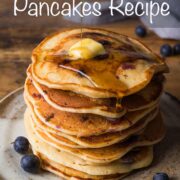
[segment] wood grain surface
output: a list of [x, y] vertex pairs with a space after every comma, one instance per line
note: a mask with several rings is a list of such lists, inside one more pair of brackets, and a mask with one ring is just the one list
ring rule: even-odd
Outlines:
[[[35, 18], [31, 18], [23, 14], [17, 17], [13, 17], [12, 12], [13, 1], [6, 0], [8, 1], [1, 1], [0, 4], [2, 10], [0, 16], [0, 85], [0, 98], [2, 97], [11, 91], [23, 85], [26, 76], [25, 71], [27, 67], [30, 62], [30, 58], [32, 49], [45, 37], [49, 34], [63, 29], [69, 27], [67, 28], [79, 27], [79, 25], [66, 21], [62, 17], [54, 18], [47, 17]], [[166, 60], [170, 68], [170, 73], [166, 75], [167, 79], [165, 90], [171, 93], [175, 96], [180, 99], [180, 55], [175, 57], [171, 57]], [[124, 21], [118, 22], [112, 24], [100, 25], [98, 27], [112, 30], [129, 36], [137, 38], [134, 32], [135, 26], [140, 24], [139, 20], [128, 20]], [[178, 41], [167, 40], [163, 40], [159, 38], [151, 32], [149, 32], [147, 37], [140, 40], [148, 46], [154, 51], [159, 54], [160, 45], [167, 43], [174, 45]]]

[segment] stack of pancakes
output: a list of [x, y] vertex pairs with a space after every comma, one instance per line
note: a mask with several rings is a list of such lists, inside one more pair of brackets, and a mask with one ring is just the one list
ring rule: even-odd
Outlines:
[[[120, 179], [136, 169], [142, 168], [150, 165], [153, 159], [153, 145], [161, 141], [165, 134], [165, 130], [159, 109], [159, 101], [163, 88], [163, 73], [168, 70], [166, 65], [162, 59], [154, 54], [138, 41], [125, 36], [104, 30], [94, 29], [84, 29], [81, 35], [81, 29], [75, 29], [57, 33], [45, 39], [38, 47], [34, 49], [32, 56], [32, 62], [27, 71], [28, 76], [25, 83], [25, 89], [24, 96], [28, 107], [25, 113], [25, 125], [28, 137], [34, 153], [40, 157], [42, 168], [54, 173], [66, 179]], [[74, 59], [68, 55], [68, 51], [71, 46], [80, 41], [82, 37], [92, 39], [103, 45], [106, 53], [89, 59]]]

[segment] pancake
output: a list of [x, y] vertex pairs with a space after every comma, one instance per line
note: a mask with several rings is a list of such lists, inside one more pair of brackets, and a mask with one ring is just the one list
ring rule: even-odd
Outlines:
[[118, 180], [126, 176], [128, 174], [116, 174], [112, 175], [98, 176], [89, 175], [89, 174], [81, 172], [71, 168], [67, 167], [64, 166], [58, 163], [54, 162], [46, 157], [47, 156], [40, 154], [42, 153], [36, 152], [34, 149], [34, 154], [35, 154], [40, 157], [41, 161], [41, 165], [43, 169], [51, 172], [62, 178], [69, 180], [72, 179], [80, 180], [84, 179], [93, 180], [103, 180], [101, 179], [110, 180]]
[[154, 74], [167, 71], [167, 67], [164, 61], [158, 56], [154, 54], [147, 48], [137, 40], [109, 31], [97, 29], [83, 28], [82, 34], [83, 38], [90, 38], [103, 44], [106, 52], [106, 56], [98, 56], [91, 59], [80, 59], [76, 60], [71, 58], [68, 54], [69, 48], [77, 42], [81, 40], [81, 29], [75, 29], [57, 33], [48, 37], [33, 50], [32, 57], [32, 77], [38, 82], [50, 88], [72, 91], [76, 93], [95, 98], [101, 98], [118, 97], [118, 98], [132, 94], [144, 88], [151, 80]]
[[[103, 180], [101, 179], [116, 180], [116, 179], [118, 180], [128, 175], [126, 174], [120, 174], [104, 175], [90, 175], [86, 173], [81, 172], [71, 168], [66, 167], [53, 161], [49, 159], [44, 155], [38, 152], [34, 151], [34, 153], [42, 159], [42, 168], [54, 173], [61, 177], [65, 178], [66, 179], [72, 178], [72, 177], [79, 180], [80, 179], [92, 179]], [[147, 155], [148, 157], [148, 153], [149, 154], [153, 152], [150, 152], [152, 148], [150, 147], [146, 148], [142, 148], [140, 152], [142, 156], [142, 153]], [[134, 157], [134, 152], [130, 152], [127, 156], [127, 157], [132, 163], [131, 159], [133, 159], [132, 154]], [[136, 169], [138, 169], [137, 167], [136, 165]]]
[[[96, 115], [92, 114], [87, 114], [71, 113], [58, 110], [49, 105], [44, 99], [38, 92], [33, 85], [26, 82], [25, 87], [25, 99], [30, 108], [36, 114], [38, 118], [52, 128], [53, 128], [67, 134], [82, 137], [86, 137], [88, 136], [104, 134], [108, 132], [114, 132], [121, 131], [130, 127], [136, 123], [156, 108], [156, 106], [150, 107], [150, 108], [138, 111], [130, 112], [126, 113], [126, 115], [121, 118], [117, 119], [111, 119]], [[32, 105], [29, 104], [30, 101]]]
[[[134, 111], [144, 109], [152, 106], [155, 104], [157, 104], [160, 98], [161, 93], [163, 89], [163, 83], [159, 81], [158, 82], [158, 77], [156, 77], [143, 89], [140, 91], [132, 95], [125, 97], [121, 99], [111, 98], [89, 98], [89, 97], [74, 93], [69, 91], [65, 91], [58, 89], [51, 89], [34, 81], [35, 80], [31, 81], [38, 91], [50, 105], [57, 109], [64, 111], [70, 112], [81, 113], [89, 113], [96, 114], [112, 118], [116, 118], [121, 117], [126, 113], [126, 109], [128, 111]], [[31, 77], [30, 72], [28, 72], [29, 76], [30, 77]]]
[[83, 180], [81, 179], [96, 180], [103, 180], [101, 179], [110, 180], [119, 180], [128, 175], [126, 174], [118, 174], [102, 176], [94, 176], [78, 171], [71, 168], [66, 167], [60, 164], [54, 162], [49, 159], [45, 156], [38, 152], [33, 151], [35, 152], [34, 153], [38, 155], [42, 160], [42, 168], [55, 174], [68, 180], [70, 179]]
[[161, 75], [157, 75], [159, 76], [155, 76], [151, 81], [145, 88], [138, 92], [129, 96], [124, 97], [121, 102], [123, 107], [129, 111], [135, 111], [151, 107], [158, 103], [160, 100], [161, 95], [163, 91], [163, 87], [164, 77]]
[[120, 173], [126, 173], [132, 171], [136, 167], [140, 168], [150, 164], [153, 158], [152, 149], [153, 148], [147, 148], [142, 154], [142, 152], [134, 154], [134, 159], [133, 157], [134, 162], [130, 164], [125, 163], [120, 159], [111, 163], [105, 164], [100, 166], [99, 164], [95, 165], [90, 165], [84, 160], [78, 157], [73, 155], [73, 154], [58, 150], [41, 140], [36, 134], [31, 126], [30, 122], [25, 116], [25, 125], [28, 138], [32, 146], [32, 149], [45, 155], [49, 159], [63, 165], [91, 175], [108, 175]]
[[[49, 138], [44, 132], [37, 129], [35, 125], [30, 117], [28, 117], [30, 122], [29, 125], [29, 129], [31, 125], [33, 130], [39, 138], [39, 139], [53, 147], [61, 151], [65, 151], [65, 152], [73, 154], [73, 155], [85, 160], [90, 164], [99, 163], [97, 164], [102, 164], [109, 163], [122, 157], [128, 152], [134, 148], [141, 146], [147, 146], [155, 144], [159, 142], [164, 137], [165, 131], [161, 117], [162, 116], [158, 116], [158, 117], [148, 124], [148, 125], [145, 129], [140, 135], [134, 136], [130, 138], [123, 142], [118, 143], [107, 147], [94, 149], [88, 149], [90, 148], [82, 149], [72, 148], [59, 144], [55, 141]], [[157, 128], [158, 126], [158, 130], [157, 132]]]
[[31, 117], [34, 122], [35, 125], [43, 131], [51, 138], [55, 141], [61, 144], [74, 148], [97, 148], [109, 146], [116, 143], [124, 140], [128, 138], [129, 136], [137, 134], [143, 129], [144, 129], [147, 124], [155, 118], [158, 112], [158, 109], [153, 112], [145, 117], [137, 123], [131, 127], [122, 131], [103, 134], [98, 136], [82, 137], [78, 137], [69, 135], [56, 130], [48, 126], [40, 120], [39, 119], [33, 112], [29, 112]]
[[[32, 82], [35, 87], [38, 91], [48, 103], [49, 104], [55, 108], [64, 111], [78, 113], [90, 113], [99, 115], [112, 118], [118, 118], [123, 116], [126, 112], [126, 110], [122, 108], [121, 104], [117, 104], [117, 99], [115, 98], [107, 98], [109, 99], [101, 98], [89, 98], [89, 97], [74, 93], [69, 91], [65, 91], [58, 89], [51, 89], [45, 86], [38, 83], [33, 80]], [[30, 72], [27, 71], [28, 72], [28, 76], [31, 78]], [[32, 83], [28, 79], [28, 83]]]
[[[61, 136], [51, 132], [46, 132], [46, 130], [44, 130], [44, 131], [49, 138], [57, 142], [58, 143], [62, 144], [62, 137], [66, 137], [69, 141], [71, 138], [71, 144], [67, 143], [63, 145], [65, 145], [74, 148], [99, 148], [109, 146], [116, 143], [121, 142], [125, 140], [130, 136], [139, 134], [142, 130], [148, 123], [148, 122], [152, 120], [152, 117], [148, 117], [146, 121], [143, 123], [141, 120], [141, 123], [138, 123], [132, 127], [128, 129], [121, 132], [111, 133], [109, 133], [97, 136], [84, 137], [80, 138], [72, 136], [67, 135], [63, 133], [61, 133]], [[76, 146], [72, 147], [72, 142], [76, 142], [77, 143]], [[155, 114], [151, 116], [153, 116], [157, 113], [153, 113]], [[82, 145], [83, 143], [83, 147]], [[41, 130], [42, 132], [42, 129]]]

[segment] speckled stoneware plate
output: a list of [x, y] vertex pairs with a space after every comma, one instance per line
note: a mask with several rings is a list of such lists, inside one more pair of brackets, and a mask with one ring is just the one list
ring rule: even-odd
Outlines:
[[[13, 149], [12, 143], [17, 136], [25, 136], [24, 126], [23, 121], [23, 116], [26, 106], [23, 99], [23, 90], [19, 89], [0, 101], [0, 157], [0, 180], [58, 180], [59, 178], [52, 174], [47, 172], [43, 171], [36, 175], [34, 175], [24, 172], [20, 167], [20, 161], [21, 155], [17, 154]], [[161, 102], [161, 107], [166, 125], [167, 125], [167, 133], [166, 137], [160, 144], [156, 146], [155, 151], [155, 156], [153, 164], [150, 167], [133, 173], [125, 179], [128, 180], [152, 180], [153, 175], [157, 172], [164, 172], [168, 173], [172, 180], [180, 180], [180, 102], [169, 94], [165, 93], [162, 97]]]

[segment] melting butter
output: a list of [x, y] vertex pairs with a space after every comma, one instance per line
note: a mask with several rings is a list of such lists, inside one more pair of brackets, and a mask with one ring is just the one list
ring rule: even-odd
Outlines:
[[96, 56], [101, 55], [106, 53], [106, 52], [102, 44], [92, 39], [88, 38], [85, 38], [81, 40], [76, 43], [70, 48], [68, 52], [70, 56], [74, 59], [90, 59]]

